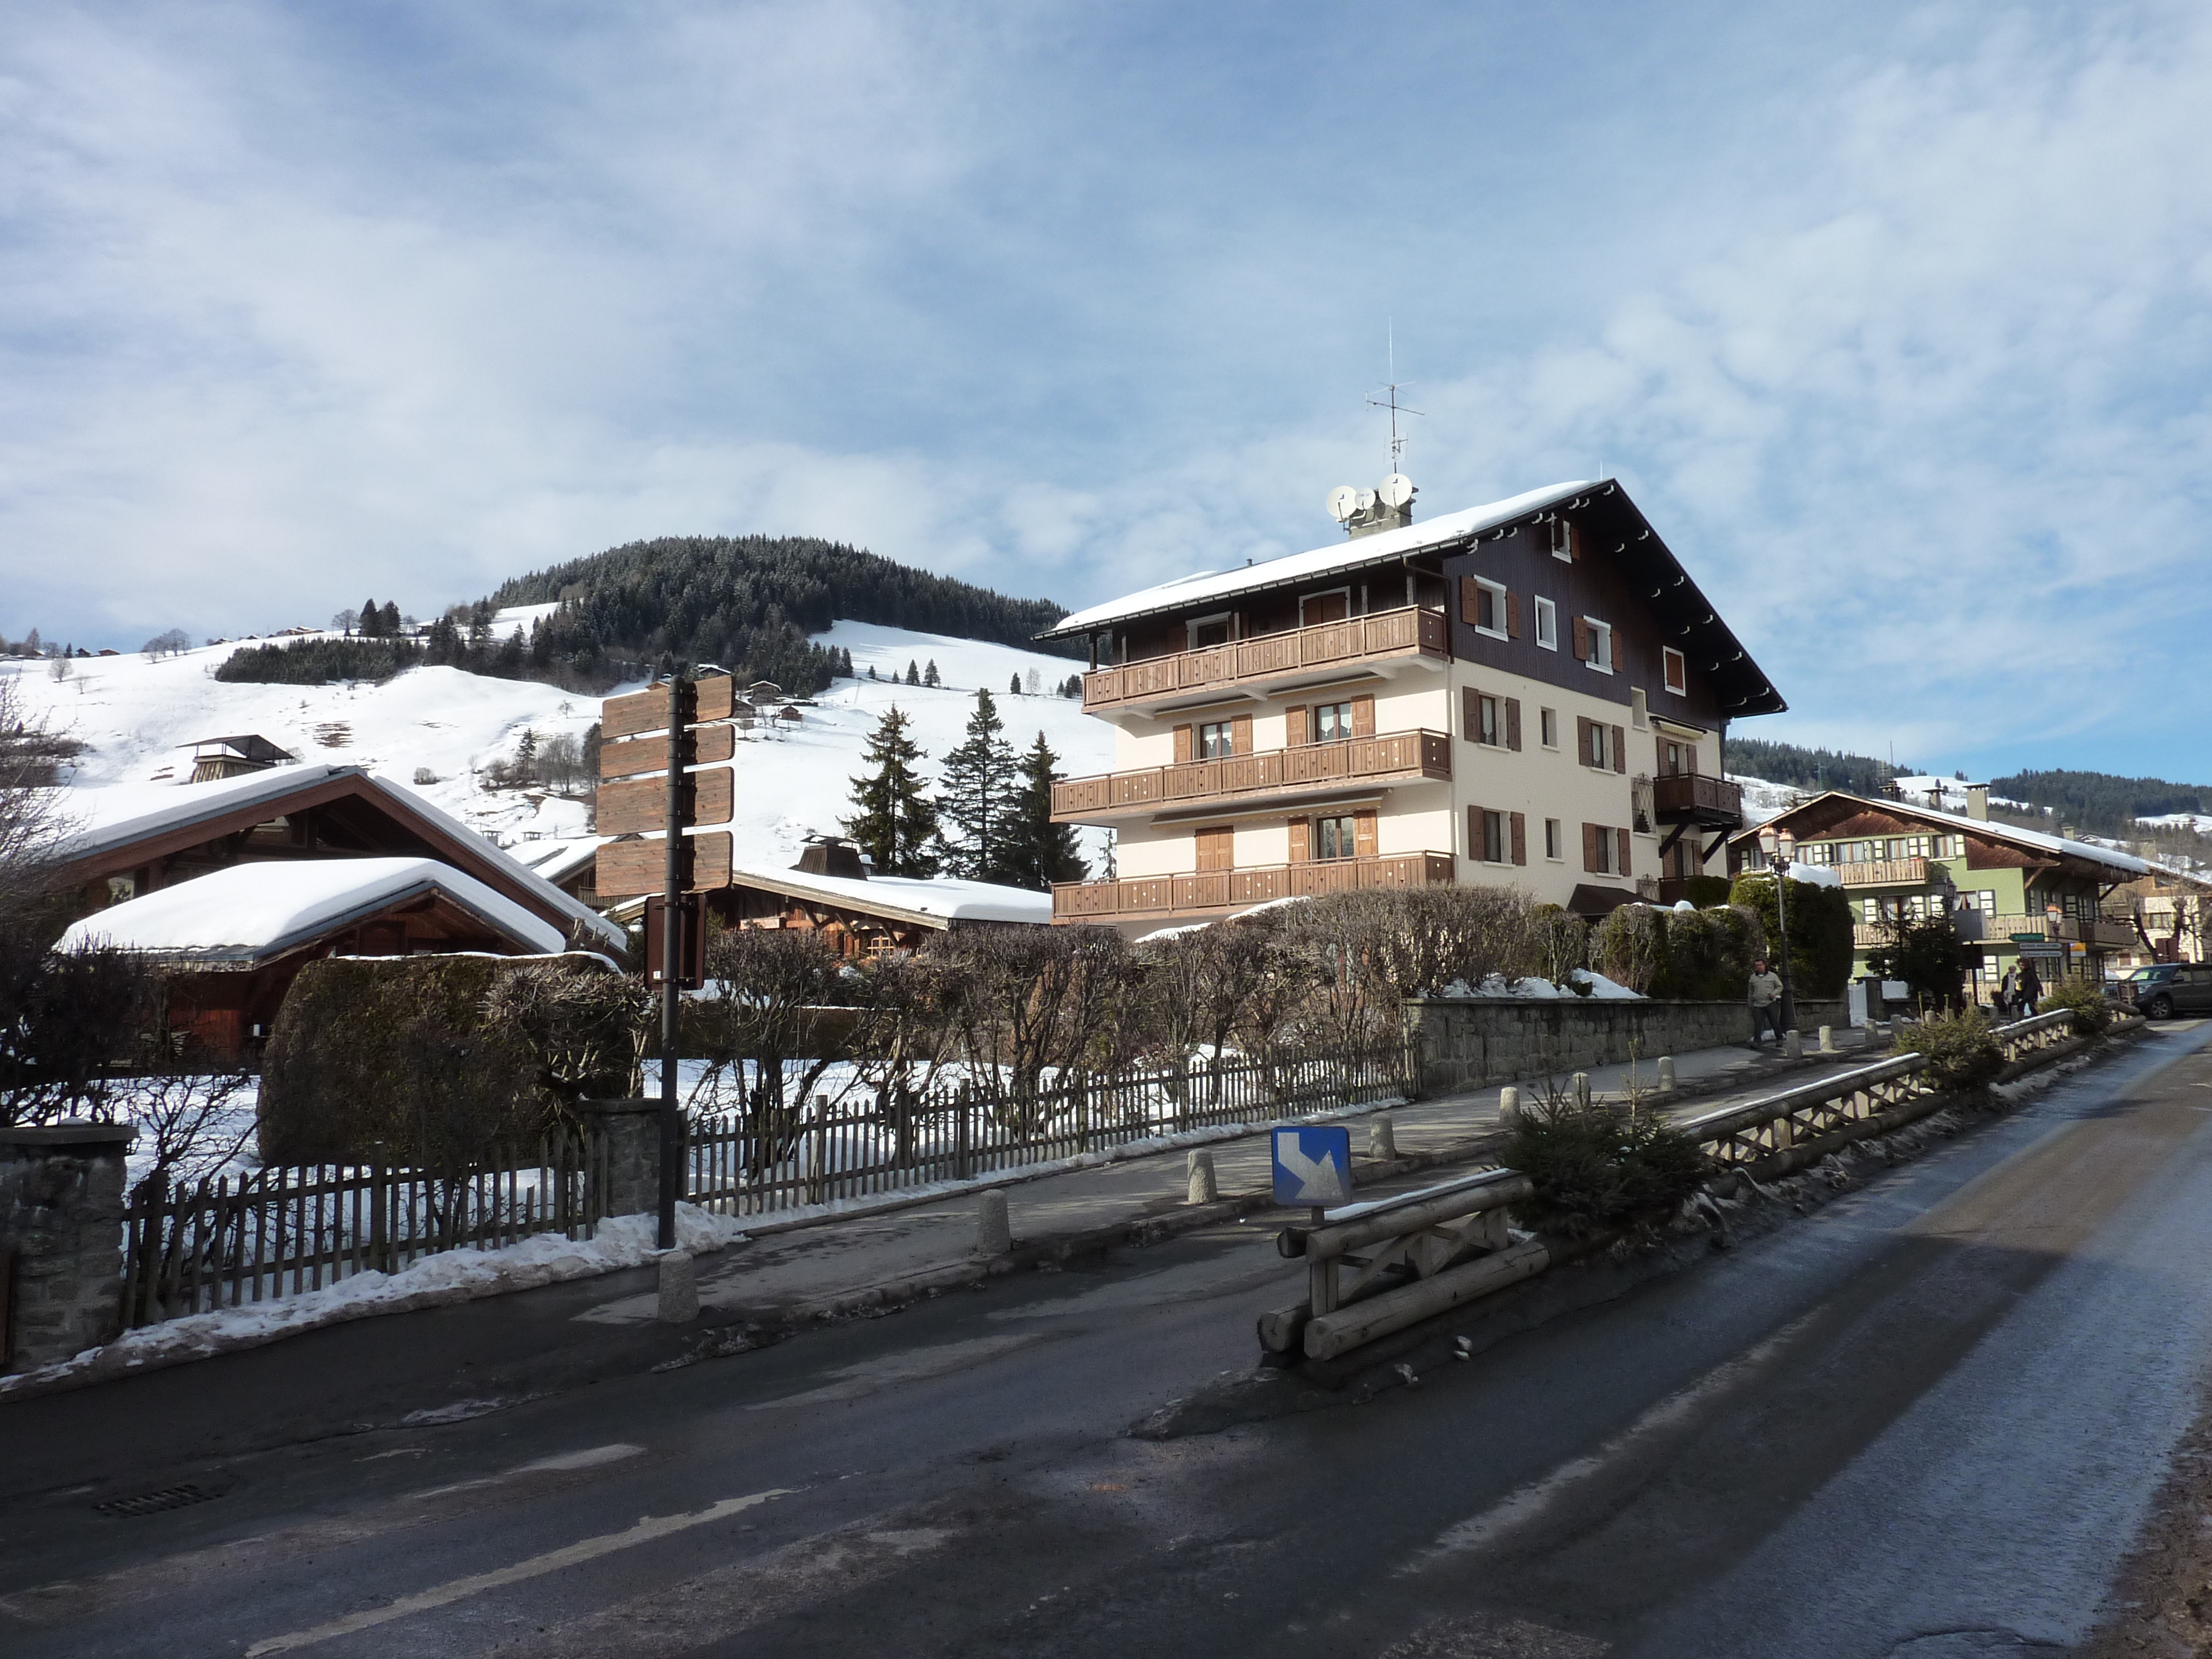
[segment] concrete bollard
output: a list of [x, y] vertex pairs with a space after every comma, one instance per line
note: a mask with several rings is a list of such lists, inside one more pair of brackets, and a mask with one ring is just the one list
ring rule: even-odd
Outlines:
[[1515, 1085], [1504, 1085], [1500, 1091], [1499, 1116], [1501, 1123], [1510, 1127], [1519, 1122], [1521, 1109], [1520, 1089]]
[[1827, 1024], [1819, 1027], [1819, 1052], [1825, 1055], [1832, 1055], [1839, 1052], [1834, 1039], [1834, 1028]]
[[1802, 1034], [1795, 1029], [1784, 1033], [1783, 1049], [1784, 1060], [1797, 1060], [1803, 1057]]
[[1369, 1152], [1370, 1157], [1378, 1160], [1393, 1160], [1397, 1157], [1394, 1121], [1386, 1114], [1378, 1114], [1370, 1121]]
[[1588, 1109], [1591, 1103], [1591, 1090], [1589, 1073], [1582, 1072], [1577, 1072], [1572, 1074], [1571, 1085], [1572, 1097], [1579, 1109]]
[[688, 1251], [676, 1249], [655, 1253], [658, 1272], [658, 1318], [664, 1322], [689, 1322], [698, 1316], [700, 1306], [695, 1258]]
[[1204, 1150], [1192, 1150], [1187, 1153], [1187, 1202], [1193, 1205], [1212, 1203], [1218, 1198], [1212, 1152]]
[[1657, 1062], [1657, 1087], [1662, 1092], [1670, 1092], [1677, 1087], [1674, 1058], [1670, 1056], [1662, 1056]]
[[1012, 1243], [1007, 1202], [1003, 1191], [989, 1190], [980, 1195], [976, 1254], [987, 1257], [994, 1257], [1011, 1251]]

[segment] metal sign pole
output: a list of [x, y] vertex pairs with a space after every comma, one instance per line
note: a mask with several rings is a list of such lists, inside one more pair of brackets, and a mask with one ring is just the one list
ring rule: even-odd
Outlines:
[[684, 965], [684, 906], [691, 878], [691, 851], [687, 833], [692, 817], [690, 782], [685, 773], [694, 750], [690, 728], [696, 708], [696, 690], [682, 668], [672, 663], [669, 671], [666, 839], [661, 938], [661, 1071], [657, 1247], [665, 1251], [676, 1244], [675, 1212], [682, 1177], [683, 1127], [679, 1095], [681, 992]]

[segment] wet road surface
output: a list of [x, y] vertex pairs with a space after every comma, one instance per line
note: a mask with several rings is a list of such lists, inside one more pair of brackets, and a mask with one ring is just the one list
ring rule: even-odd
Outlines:
[[[1367, 1401], [1162, 1442], [1123, 1432], [1166, 1401], [1251, 1368], [1253, 1318], [1296, 1292], [1296, 1273], [1255, 1229], [1229, 1227], [1062, 1273], [1030, 1275], [684, 1370], [629, 1374], [497, 1410], [456, 1401], [452, 1421], [361, 1430], [241, 1455], [204, 1456], [191, 1431], [143, 1471], [144, 1491], [188, 1484], [213, 1497], [129, 1518], [92, 1508], [116, 1487], [51, 1478], [72, 1455], [39, 1437], [85, 1413], [36, 1400], [0, 1410], [0, 1653], [33, 1655], [424, 1655], [1196, 1654], [1297, 1656], [1905, 1655], [1927, 1659], [2060, 1651], [2083, 1635], [2197, 1403], [2212, 1336], [2212, 1028], [2177, 1025], [1763, 1238]], [[252, 1371], [227, 1359], [192, 1368], [198, 1389], [245, 1388]]]

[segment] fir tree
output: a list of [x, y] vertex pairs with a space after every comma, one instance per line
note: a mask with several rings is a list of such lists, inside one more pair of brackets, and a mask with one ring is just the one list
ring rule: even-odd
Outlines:
[[967, 726], [967, 739], [945, 756], [938, 811], [951, 830], [940, 831], [946, 867], [956, 875], [972, 880], [1001, 882], [1009, 879], [1006, 864], [1013, 814], [1017, 767], [1013, 752], [1003, 737], [1003, 723], [988, 689], [976, 692], [976, 708]]
[[380, 612], [380, 634], [386, 637], [399, 637], [401, 619], [398, 608], [395, 601], [386, 601]]
[[923, 684], [931, 687], [939, 687], [941, 684], [939, 672], [934, 660], [931, 659], [924, 672]]
[[905, 684], [913, 686], [919, 686], [921, 683], [918, 665], [914, 659], [910, 659], [905, 677]]
[[376, 602], [372, 599], [363, 602], [356, 624], [356, 630], [364, 636], [375, 637], [380, 633], [381, 612]]
[[1005, 866], [1011, 884], [1047, 892], [1054, 883], [1081, 881], [1088, 876], [1089, 866], [1080, 854], [1073, 825], [1052, 822], [1052, 787], [1061, 776], [1054, 769], [1058, 760], [1040, 730], [1034, 745], [1020, 760]]
[[867, 677], [871, 681], [876, 681], [879, 678], [875, 666], [872, 664], [868, 669]]
[[1010, 678], [1009, 695], [1018, 696], [1022, 695], [1023, 689], [1021, 677], [1018, 672]]
[[863, 754], [872, 774], [852, 780], [854, 816], [843, 821], [842, 827], [881, 875], [925, 878], [937, 873], [938, 860], [933, 842], [937, 831], [937, 807], [925, 794], [916, 763], [927, 757], [909, 738], [908, 718], [894, 705], [884, 712]]

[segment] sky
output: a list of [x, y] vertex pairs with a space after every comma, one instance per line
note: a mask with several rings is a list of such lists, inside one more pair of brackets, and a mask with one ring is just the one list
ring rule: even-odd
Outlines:
[[2181, 3], [1644, 5], [1169, 3], [280, 4], [195, 3], [12, 7], [0, 40], [0, 633], [130, 648], [173, 626], [203, 638], [317, 622], [371, 597], [423, 615], [541, 565], [660, 533], [812, 534], [1072, 609], [1174, 575], [1331, 543], [1325, 493], [1389, 471], [1388, 421], [1367, 403], [1395, 374], [1413, 409], [1403, 463], [1430, 516], [1569, 478], [1619, 477], [1792, 705], [1735, 731], [1984, 775], [2063, 765], [2212, 783], [2205, 693], [2212, 368], [2212, 9]]

